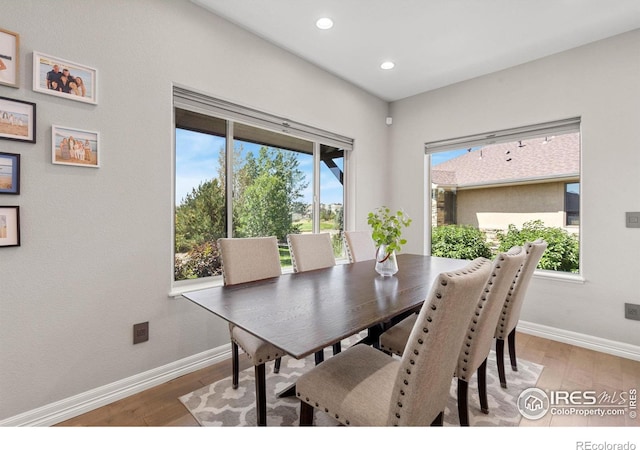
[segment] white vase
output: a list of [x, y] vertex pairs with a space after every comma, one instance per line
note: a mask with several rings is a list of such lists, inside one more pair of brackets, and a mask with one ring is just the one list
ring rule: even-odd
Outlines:
[[395, 251], [389, 252], [387, 250], [387, 246], [383, 244], [378, 247], [376, 254], [376, 259], [375, 270], [381, 275], [385, 277], [387, 276], [391, 276], [398, 272], [398, 267], [397, 262], [396, 255]]

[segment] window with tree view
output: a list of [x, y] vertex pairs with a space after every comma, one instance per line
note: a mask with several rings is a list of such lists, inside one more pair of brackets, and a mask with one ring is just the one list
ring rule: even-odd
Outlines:
[[332, 236], [336, 258], [343, 257], [342, 241], [344, 194], [344, 149], [204, 113], [175, 107], [175, 236], [174, 281], [221, 276], [221, 266], [216, 243], [220, 237], [243, 237], [276, 236], [280, 244], [281, 262], [283, 268], [292, 265], [285, 237], [291, 233], [329, 232]]
[[510, 133], [505, 132], [503, 137], [491, 135], [469, 139], [466, 146], [462, 139], [451, 142], [427, 144], [427, 155], [430, 160], [431, 200], [431, 253], [436, 256], [470, 259], [480, 256], [492, 258], [497, 252], [507, 250], [512, 246], [542, 238], [548, 242], [548, 248], [538, 266], [539, 269], [561, 272], [579, 273], [580, 173], [580, 143], [579, 120], [574, 119], [558, 125], [552, 124]]

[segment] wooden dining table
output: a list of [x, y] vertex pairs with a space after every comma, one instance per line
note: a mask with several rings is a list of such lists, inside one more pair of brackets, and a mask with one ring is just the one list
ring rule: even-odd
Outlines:
[[273, 278], [229, 286], [214, 287], [182, 294], [187, 299], [219, 317], [274, 345], [296, 359], [301, 359], [364, 330], [369, 330], [369, 343], [375, 344], [376, 332], [380, 325], [419, 308], [427, 297], [433, 282], [439, 273], [458, 270], [467, 265], [470, 261], [411, 254], [401, 254], [397, 256], [399, 270], [394, 276], [382, 277], [374, 270], [375, 260], [344, 264], [339, 264], [329, 268], [297, 273], [286, 274]]

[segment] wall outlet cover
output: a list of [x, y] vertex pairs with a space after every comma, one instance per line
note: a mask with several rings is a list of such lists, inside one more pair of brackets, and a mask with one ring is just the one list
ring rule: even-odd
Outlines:
[[633, 320], [640, 320], [640, 305], [637, 304], [625, 303], [625, 318]]
[[133, 344], [136, 344], [150, 340], [149, 339], [149, 322], [143, 322], [145, 323], [134, 324], [133, 329]]

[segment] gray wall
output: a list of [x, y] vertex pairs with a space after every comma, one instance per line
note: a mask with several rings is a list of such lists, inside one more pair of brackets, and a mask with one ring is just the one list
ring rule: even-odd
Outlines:
[[[37, 103], [37, 144], [0, 141], [0, 150], [22, 155], [22, 187], [20, 196], [1, 196], [0, 204], [21, 206], [22, 247], [0, 249], [0, 420], [100, 387], [228, 343], [228, 326], [184, 300], [168, 298], [172, 273], [172, 82], [212, 95], [355, 138], [349, 197], [356, 209], [348, 218], [354, 228], [366, 226], [366, 213], [386, 198], [376, 169], [386, 158], [388, 104], [224, 21], [185, 0], [5, 0], [0, 3], [1, 27], [21, 34], [20, 89], [0, 86], [0, 95]], [[32, 91], [32, 51], [41, 52], [98, 69], [98, 105], [89, 105]], [[92, 169], [51, 165], [51, 124], [101, 132], [101, 169]], [[132, 324], [150, 321], [150, 341], [132, 346]]]
[[429, 243], [426, 239], [428, 192], [425, 188], [424, 163], [424, 142], [433, 141], [578, 116], [582, 117], [581, 235], [582, 241], [582, 267], [585, 282], [580, 284], [535, 277], [521, 315], [522, 320], [563, 330], [565, 334], [580, 333], [636, 346], [640, 345], [640, 322], [624, 319], [624, 302], [640, 303], [638, 280], [640, 273], [640, 230], [625, 228], [625, 211], [640, 211], [640, 82], [640, 29], [605, 40], [492, 74], [391, 103], [391, 147], [394, 151], [391, 184], [393, 204], [412, 212], [416, 220], [409, 230], [406, 251], [421, 252]]
[[[0, 96], [37, 102], [37, 145], [0, 140], [0, 151], [22, 154], [22, 190], [20, 196], [2, 196], [0, 204], [21, 206], [22, 247], [0, 249], [0, 420], [130, 377], [228, 343], [227, 326], [184, 300], [168, 298], [171, 277], [172, 151], [171, 84], [176, 83], [228, 100], [300, 121], [355, 138], [348, 194], [356, 209], [347, 216], [352, 228], [366, 228], [366, 212], [383, 203], [404, 208], [414, 218], [405, 252], [422, 252], [427, 244], [423, 142], [582, 115], [583, 270], [586, 280], [582, 285], [536, 277], [522, 315], [526, 321], [640, 346], [640, 323], [623, 319], [622, 306], [625, 301], [640, 302], [637, 286], [640, 231], [624, 228], [624, 211], [640, 210], [640, 130], [640, 30], [391, 104], [392, 126], [383, 125], [390, 105], [251, 35], [184, 0], [5, 0], [0, 5], [2, 27], [21, 34], [20, 90], [0, 85]], [[31, 52], [42, 52], [99, 69], [99, 104], [94, 106], [32, 92]], [[51, 165], [51, 124], [100, 131], [103, 152], [100, 170]], [[132, 346], [132, 324], [149, 320], [151, 325], [150, 342]]]

